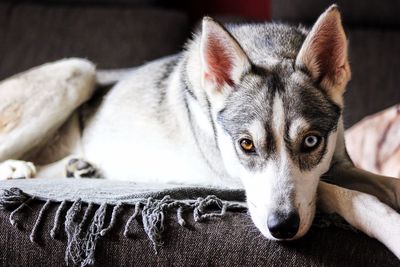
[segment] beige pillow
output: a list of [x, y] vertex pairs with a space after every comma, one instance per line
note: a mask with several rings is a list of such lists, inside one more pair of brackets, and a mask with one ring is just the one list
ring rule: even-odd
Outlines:
[[350, 156], [356, 165], [361, 168], [375, 173], [400, 178], [400, 104], [399, 104], [378, 113], [367, 117], [346, 131], [346, 145]]

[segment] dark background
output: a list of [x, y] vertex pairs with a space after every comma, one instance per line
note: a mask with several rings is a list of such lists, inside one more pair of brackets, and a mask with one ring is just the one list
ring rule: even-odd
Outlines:
[[[99, 68], [120, 68], [136, 66], [157, 58], [180, 51], [203, 15], [210, 15], [224, 22], [231, 21], [275, 21], [296, 24], [311, 25], [317, 18], [332, 2], [327, 0], [249, 0], [204, 0], [54, 0], [40, 1], [0, 1], [0, 80], [34, 66], [65, 57], [85, 57], [96, 63]], [[349, 84], [346, 99], [345, 125], [350, 126], [364, 117], [400, 102], [400, 60], [400, 1], [383, 0], [379, 1], [368, 0], [362, 1], [337, 0], [341, 12], [350, 44], [350, 61], [353, 77]]]

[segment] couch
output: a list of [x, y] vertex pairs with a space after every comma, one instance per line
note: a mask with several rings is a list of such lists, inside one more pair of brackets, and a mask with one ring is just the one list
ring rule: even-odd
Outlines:
[[[184, 13], [158, 7], [156, 1], [97, 1], [93, 0], [69, 1], [4, 1], [0, 2], [0, 79], [34, 66], [64, 57], [72, 56], [89, 58], [101, 68], [114, 68], [131, 67], [180, 50], [193, 27]], [[144, 232], [138, 223], [133, 226], [134, 238], [125, 238], [122, 234], [123, 224], [131, 213], [123, 209], [112, 235], [106, 236], [97, 245], [95, 266], [399, 266], [399, 260], [379, 242], [361, 233], [334, 227], [319, 228], [313, 227], [305, 237], [295, 242], [273, 242], [262, 237], [253, 225], [247, 212], [229, 212], [222, 218], [198, 223], [187, 217], [188, 226], [183, 228], [173, 220], [167, 220], [168, 230], [163, 237], [164, 245], [158, 254], [154, 253]], [[345, 123], [350, 126], [363, 117], [400, 101], [400, 91], [398, 87], [400, 62], [397, 58], [400, 47], [399, 19], [395, 11], [398, 4], [391, 1], [367, 1], [351, 4], [347, 1], [337, 1], [342, 7], [350, 41], [350, 56], [353, 73], [353, 80], [348, 87]], [[9, 223], [9, 212], [0, 210], [0, 266], [64, 266], [65, 236], [56, 241], [46, 234], [35, 243], [29, 242], [29, 231], [32, 227], [42, 205], [43, 201], [32, 201], [27, 219], [19, 230]], [[272, 20], [280, 21], [312, 23], [321, 11], [329, 5], [329, 1], [321, 1], [317, 4], [312, 1], [277, 0], [272, 2]], [[40, 232], [49, 233], [56, 208], [51, 204]]]

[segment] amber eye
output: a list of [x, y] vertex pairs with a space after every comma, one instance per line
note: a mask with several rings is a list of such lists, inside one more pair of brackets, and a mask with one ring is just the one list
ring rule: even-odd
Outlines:
[[254, 152], [255, 150], [253, 141], [249, 139], [245, 138], [243, 139], [241, 139], [240, 142], [239, 141], [241, 147], [244, 151], [249, 153], [250, 152]]

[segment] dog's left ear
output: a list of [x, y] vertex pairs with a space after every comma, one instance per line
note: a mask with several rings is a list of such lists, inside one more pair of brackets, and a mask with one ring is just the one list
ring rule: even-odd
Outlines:
[[202, 24], [201, 47], [201, 56], [204, 87], [210, 89], [210, 93], [220, 93], [233, 88], [233, 87], [240, 79], [243, 73], [250, 68], [250, 62], [247, 56], [235, 38], [221, 25], [209, 17], [205, 17]]
[[301, 48], [296, 60], [296, 66], [300, 68], [306, 68], [311, 75], [315, 82], [319, 83], [322, 88], [334, 99], [340, 99], [351, 76], [351, 73], [348, 61], [348, 52], [347, 54], [348, 45], [345, 33], [341, 21], [340, 13], [336, 5], [332, 5], [319, 17], [306, 38]]

